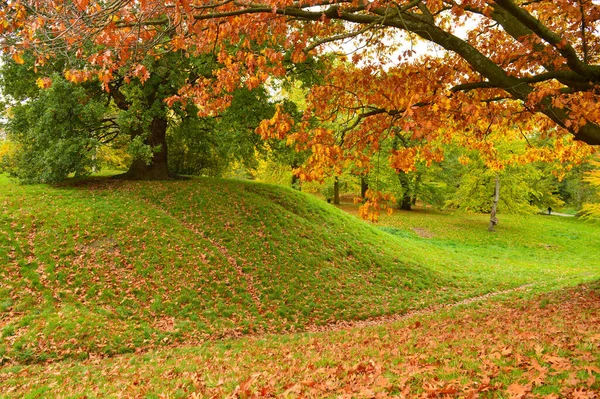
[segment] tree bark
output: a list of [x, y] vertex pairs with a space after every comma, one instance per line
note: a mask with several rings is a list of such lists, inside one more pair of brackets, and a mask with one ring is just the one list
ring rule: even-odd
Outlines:
[[417, 198], [417, 193], [419, 192], [422, 178], [422, 174], [419, 172], [417, 172], [412, 193], [412, 198], [411, 200], [412, 206], [416, 206]]
[[339, 187], [339, 180], [337, 176], [334, 179], [334, 192], [333, 203], [338, 205], [340, 204]]
[[410, 184], [407, 173], [399, 170], [398, 174], [398, 178], [403, 191], [402, 198], [400, 202], [399, 200], [399, 205], [400, 209], [409, 211], [412, 210], [412, 198], [411, 193]]
[[298, 176], [294, 174], [292, 174], [291, 182], [292, 188], [293, 188], [299, 191], [302, 191], [301, 182]]
[[159, 148], [154, 152], [149, 164], [140, 159], [135, 159], [126, 173], [120, 177], [130, 180], [166, 180], [174, 176], [169, 172], [168, 165], [168, 156], [167, 149], [166, 134], [168, 123], [166, 119], [162, 118], [154, 118], [150, 127], [150, 133], [145, 143], [149, 145], [154, 149]]
[[490, 215], [490, 222], [488, 227], [488, 231], [493, 232], [495, 231], [495, 227], [498, 223], [498, 220], [496, 216], [497, 210], [497, 206], [499, 201], [500, 193], [500, 182], [499, 177], [500, 176], [496, 175], [495, 180], [495, 185], [494, 194], [492, 208]]
[[[165, 117], [154, 117], [151, 123], [149, 135], [145, 142], [148, 145], [153, 149], [158, 149], [153, 154], [149, 164], [140, 159], [134, 159], [127, 172], [117, 177], [128, 180], [166, 180], [174, 176], [169, 172], [168, 165], [168, 151], [166, 137], [168, 122]], [[111, 84], [109, 87], [109, 92], [116, 106], [121, 110], [126, 111], [131, 107], [125, 95], [120, 91], [120, 85]], [[148, 103], [152, 104], [154, 102], [156, 93], [152, 93], [148, 99]], [[133, 138], [143, 133], [141, 132], [134, 132], [130, 135]]]
[[364, 200], [366, 197], [366, 193], [369, 188], [368, 180], [367, 176], [362, 176], [361, 174], [360, 178], [361, 192], [361, 198]]

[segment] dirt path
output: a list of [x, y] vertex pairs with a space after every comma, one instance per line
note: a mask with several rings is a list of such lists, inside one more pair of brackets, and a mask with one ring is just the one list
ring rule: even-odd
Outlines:
[[494, 297], [519, 291], [524, 291], [536, 285], [536, 282], [506, 290], [493, 292], [478, 296], [467, 298], [458, 302], [431, 306], [423, 309], [413, 310], [406, 313], [381, 316], [371, 318], [363, 320], [351, 321], [338, 321], [324, 325], [318, 325], [307, 326], [306, 331], [313, 332], [321, 332], [338, 331], [373, 326], [377, 326], [385, 324], [408, 319], [417, 316], [422, 316], [429, 315], [444, 309], [448, 309], [477, 302], [480, 302]]
[[575, 217], [575, 215], [571, 214], [560, 213], [556, 212], [552, 212], [550, 216], [554, 216], [569, 217]]

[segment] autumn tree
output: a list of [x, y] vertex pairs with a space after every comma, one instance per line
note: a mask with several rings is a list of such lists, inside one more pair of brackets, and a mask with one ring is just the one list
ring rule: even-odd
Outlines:
[[[62, 1], [22, 0], [7, 2], [0, 12], [0, 30], [4, 50], [20, 61], [25, 50], [34, 52], [38, 66], [59, 54], [71, 51], [80, 63], [78, 76], [98, 78], [110, 92], [120, 76], [145, 76], [144, 62], [178, 50], [194, 56], [213, 55], [219, 64], [211, 74], [181, 81], [173, 94], [161, 100], [170, 105], [195, 103], [201, 116], [217, 114], [231, 103], [231, 93], [243, 85], [251, 89], [273, 77], [286, 75], [285, 63], [301, 61], [328, 48], [339, 53], [352, 46], [353, 69], [344, 68], [345, 62], [331, 63], [323, 83], [313, 88], [305, 117], [331, 121], [342, 116], [347, 128], [343, 145], [336, 141], [328, 128], [302, 125], [293, 131], [284, 112], [277, 114], [280, 120], [270, 120], [262, 132], [270, 131], [269, 137], [286, 137], [299, 148], [313, 152], [305, 168], [297, 171], [304, 179], [322, 178], [321, 171], [363, 162], [368, 164], [373, 151], [377, 151], [394, 127], [423, 140], [420, 148], [391, 152], [398, 170], [409, 170], [415, 162], [439, 155], [435, 143], [447, 137], [464, 137], [463, 146], [490, 152], [489, 142], [483, 140], [489, 131], [508, 132], [517, 124], [525, 135], [536, 129], [553, 138], [569, 136], [582, 143], [600, 144], [600, 111], [597, 106], [597, 87], [600, 77], [599, 6], [591, 1], [557, 1], [473, 0], [464, 1], [432, 0], [380, 1], [345, 0], [315, 1], [267, 0], [261, 3], [240, 1], [178, 0], [168, 3], [150, 0], [106, 2], [92, 0]], [[413, 48], [420, 40], [434, 45], [427, 55], [415, 58]], [[562, 148], [531, 149], [531, 156], [548, 157], [559, 154]], [[161, 116], [149, 126], [158, 132]]]

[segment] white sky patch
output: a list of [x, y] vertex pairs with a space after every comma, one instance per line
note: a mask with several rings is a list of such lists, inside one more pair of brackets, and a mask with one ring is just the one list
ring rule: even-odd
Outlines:
[[[363, 55], [362, 60], [357, 66], [364, 66], [368, 64], [377, 64], [382, 65], [384, 69], [395, 67], [400, 63], [417, 61], [422, 55], [432, 55], [438, 57], [442, 57], [448, 52], [440, 46], [432, 42], [426, 40], [413, 33], [409, 33], [397, 28], [388, 28], [392, 34], [382, 40], [382, 44], [395, 48], [392, 52], [385, 54], [378, 54], [376, 57], [369, 53], [373, 49], [368, 45], [369, 39], [369, 31], [358, 36], [334, 42], [324, 44], [319, 47], [319, 50], [324, 53], [333, 52], [333, 53], [344, 54], [351, 60], [353, 55], [357, 53]], [[479, 16], [471, 16], [470, 18], [453, 28], [452, 33], [461, 39], [466, 40], [469, 32], [477, 26], [481, 19]], [[352, 28], [352, 23], [345, 23], [349, 32]]]

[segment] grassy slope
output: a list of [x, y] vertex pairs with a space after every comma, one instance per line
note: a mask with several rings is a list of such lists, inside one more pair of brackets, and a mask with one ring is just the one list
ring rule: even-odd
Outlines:
[[[98, 182], [80, 187], [17, 186], [2, 180], [2, 211], [0, 226], [0, 263], [7, 266], [1, 270], [2, 344], [0, 355], [20, 362], [75, 355], [85, 357], [90, 353], [117, 353], [169, 343], [176, 340], [190, 342], [223, 335], [300, 328], [308, 324], [322, 324], [334, 319], [355, 318], [400, 311], [415, 305], [423, 290], [445, 285], [445, 278], [432, 269], [418, 266], [395, 256], [393, 239], [339, 211], [307, 196], [279, 188], [239, 182], [205, 179], [181, 182], [146, 183]], [[428, 302], [437, 298], [433, 295], [428, 295]]]
[[497, 235], [481, 234], [486, 225], [475, 218], [432, 218], [428, 230], [434, 238], [422, 238], [400, 222], [387, 222], [393, 229], [384, 232], [305, 194], [271, 186], [235, 181], [205, 179], [172, 182], [140, 183], [98, 181], [78, 187], [17, 186], [0, 177], [0, 264], [7, 266], [0, 269], [0, 357], [16, 362], [128, 352], [176, 343], [191, 343], [210, 338], [265, 331], [270, 332], [299, 329], [336, 320], [360, 319], [419, 308], [535, 281], [553, 281], [566, 275], [571, 283], [599, 276], [599, 263], [593, 250], [600, 237], [597, 227], [569, 219], [526, 218], [509, 220]]

